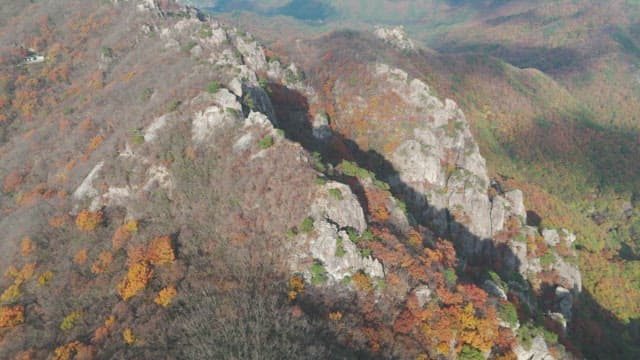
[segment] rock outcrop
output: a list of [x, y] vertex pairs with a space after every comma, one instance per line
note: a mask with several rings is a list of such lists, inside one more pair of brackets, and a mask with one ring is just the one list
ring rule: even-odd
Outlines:
[[531, 343], [529, 349], [524, 349], [522, 345], [518, 345], [515, 350], [516, 355], [518, 360], [553, 360], [555, 359], [550, 353], [543, 336], [541, 335], [534, 338]]
[[378, 27], [373, 33], [379, 38], [402, 50], [412, 51], [415, 50], [415, 45], [413, 41], [408, 37], [405, 30], [402, 26], [392, 28], [388, 28]]
[[[407, 73], [400, 69], [395, 69], [383, 64], [377, 64], [375, 74], [404, 102], [407, 109], [419, 119], [411, 132], [404, 136], [404, 140], [388, 157], [398, 174], [389, 179], [389, 183], [404, 194], [404, 200], [419, 212], [412, 214], [442, 237], [446, 236], [458, 242], [461, 255], [469, 259], [498, 259], [510, 268], [517, 271], [526, 279], [535, 278], [545, 270], [557, 273], [560, 285], [570, 289], [573, 296], [582, 290], [580, 271], [557, 253], [554, 249], [562, 244], [570, 247], [576, 237], [566, 230], [540, 229], [525, 225], [527, 216], [522, 192], [516, 189], [504, 192], [499, 184], [492, 186], [488, 176], [485, 162], [473, 137], [464, 114], [452, 100], [446, 99], [443, 103], [435, 96], [427, 84], [417, 79], [410, 79]], [[528, 243], [542, 238], [549, 250], [543, 257], [532, 257]], [[560, 301], [563, 315], [570, 320], [571, 300], [565, 297]], [[493, 286], [487, 287], [500, 298], [506, 297]]]
[[[363, 210], [356, 196], [347, 185], [336, 182], [329, 182], [317, 191], [314, 202], [311, 207], [311, 216], [314, 220], [314, 231], [301, 237], [303, 242], [308, 242], [311, 255], [315, 260], [319, 260], [325, 268], [332, 281], [339, 281], [348, 276], [352, 276], [356, 271], [362, 271], [372, 277], [384, 278], [384, 271], [382, 265], [379, 261], [369, 256], [363, 256], [352, 240], [351, 236], [359, 237], [367, 228]], [[308, 270], [299, 268], [299, 264], [294, 263], [293, 268], [310, 276]], [[347, 231], [351, 231], [354, 235], [350, 235]]]

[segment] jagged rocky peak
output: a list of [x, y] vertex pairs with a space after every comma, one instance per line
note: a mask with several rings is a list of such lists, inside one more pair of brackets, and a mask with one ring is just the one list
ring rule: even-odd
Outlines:
[[377, 27], [374, 33], [377, 37], [390, 44], [402, 50], [409, 51], [414, 51], [416, 47], [413, 41], [408, 36], [403, 26], [398, 26], [389, 28], [385, 27]]
[[[450, 99], [440, 100], [426, 83], [419, 79], [410, 77], [404, 70], [382, 63], [364, 65], [359, 71], [360, 81], [355, 82], [338, 79], [332, 90], [336, 103], [334, 127], [339, 131], [349, 133], [362, 148], [376, 151], [390, 163], [384, 166], [391, 170], [384, 175], [396, 194], [410, 206], [413, 218], [433, 231], [434, 235], [453, 239], [459, 245], [460, 255], [470, 260], [498, 259], [511, 269], [518, 272], [526, 279], [534, 279], [544, 272], [554, 272], [558, 277], [557, 287], [569, 289], [573, 296], [581, 290], [581, 279], [579, 270], [555, 250], [559, 246], [570, 246], [576, 237], [565, 230], [540, 229], [526, 226], [526, 211], [523, 193], [517, 189], [503, 191], [499, 185], [489, 179], [485, 160], [471, 133], [467, 119], [455, 102]], [[326, 115], [321, 112], [312, 117], [313, 135], [327, 143], [331, 137]], [[565, 319], [570, 319], [570, 299], [558, 296], [557, 308]], [[544, 255], [532, 255], [530, 245], [537, 241], [549, 248]]]

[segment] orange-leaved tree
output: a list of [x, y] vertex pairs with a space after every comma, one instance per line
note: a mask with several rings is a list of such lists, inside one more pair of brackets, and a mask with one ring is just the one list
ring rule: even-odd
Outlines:
[[99, 211], [95, 212], [84, 209], [78, 214], [76, 218], [76, 225], [78, 229], [84, 232], [90, 232], [94, 230], [102, 222], [103, 214]]
[[175, 257], [170, 237], [167, 236], [157, 237], [158, 238], [153, 239], [149, 245], [147, 252], [147, 259], [150, 263], [154, 265], [158, 265], [171, 264], [175, 259]]
[[17, 305], [15, 306], [6, 306], [0, 307], [0, 328], [11, 328], [24, 323], [24, 305]]
[[135, 295], [146, 287], [153, 273], [152, 269], [149, 267], [148, 263], [143, 261], [134, 264], [130, 266], [126, 276], [117, 286], [117, 290], [122, 299], [126, 301], [127, 300]]

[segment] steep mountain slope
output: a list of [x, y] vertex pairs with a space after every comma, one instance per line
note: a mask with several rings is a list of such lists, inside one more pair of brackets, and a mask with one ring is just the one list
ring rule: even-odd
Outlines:
[[[288, 56], [299, 64], [285, 63], [258, 45], [251, 35], [206, 18], [198, 10], [168, 1], [128, 1], [92, 2], [68, 0], [61, 2], [14, 2], [0, 31], [2, 107], [0, 226], [3, 231], [0, 266], [5, 275], [0, 282], [0, 357], [5, 358], [330, 358], [569, 358], [580, 355], [580, 344], [574, 344], [577, 320], [573, 308], [582, 297], [582, 278], [575, 265], [574, 235], [568, 230], [545, 229], [530, 222], [521, 191], [492, 182], [467, 118], [453, 100], [440, 100], [422, 71], [406, 60], [407, 50], [397, 50], [374, 37], [351, 32], [337, 33], [313, 42], [298, 42]], [[623, 357], [637, 350], [625, 338], [616, 353]]]

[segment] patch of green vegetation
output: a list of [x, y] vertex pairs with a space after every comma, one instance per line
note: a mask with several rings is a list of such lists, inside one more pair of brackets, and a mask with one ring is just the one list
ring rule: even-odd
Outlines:
[[536, 326], [530, 322], [520, 327], [517, 331], [517, 337], [518, 341], [522, 346], [527, 351], [531, 349], [532, 344], [533, 340], [538, 336], [542, 335], [547, 343], [550, 345], [556, 345], [558, 341], [558, 335], [540, 326]]
[[290, 69], [286, 69], [285, 71], [284, 78], [286, 82], [291, 83], [295, 83], [303, 81], [305, 78], [305, 74], [300, 69], [295, 72]]
[[264, 90], [268, 92], [269, 92], [268, 84], [268, 80], [265, 78], [259, 78], [258, 82], [260, 87]]
[[182, 103], [180, 100], [174, 99], [167, 104], [166, 110], [169, 112], [173, 112], [177, 110]]
[[78, 310], [71, 313], [65, 317], [64, 318], [59, 328], [63, 331], [67, 331], [72, 329], [80, 319], [82, 316], [82, 312]]
[[326, 282], [328, 278], [326, 269], [322, 263], [322, 262], [318, 260], [314, 260], [314, 262], [311, 267], [311, 283], [314, 285], [318, 285]]
[[302, 222], [299, 229], [300, 229], [301, 232], [305, 233], [309, 233], [314, 230], [314, 221], [312, 217], [306, 217]]
[[338, 200], [343, 200], [343, 196], [341, 191], [339, 189], [335, 188], [332, 188], [328, 190], [329, 195], [335, 199]]
[[187, 42], [182, 48], [183, 51], [187, 52], [191, 51], [198, 43], [196, 42], [198, 41], [192, 40], [188, 42]]
[[276, 62], [281, 63], [281, 60], [279, 56], [275, 55], [272, 56], [268, 58], [268, 62], [271, 63]]
[[535, 327], [530, 323], [526, 324], [517, 329], [517, 336], [518, 342], [526, 351], [530, 350], [534, 339], [539, 335], [539, 329]]
[[326, 165], [323, 162], [321, 154], [318, 152], [314, 152], [311, 154], [313, 161], [314, 159], [314, 166], [317, 170], [321, 172], [325, 172], [327, 168], [326, 169]]
[[547, 251], [542, 255], [540, 259], [540, 263], [543, 269], [547, 269], [548, 268], [554, 263], [555, 263], [556, 258], [553, 252], [549, 249], [547, 249]]
[[145, 140], [144, 136], [140, 130], [138, 129], [132, 129], [130, 130], [129, 139], [131, 144], [134, 145], [140, 145], [144, 144]]
[[340, 258], [344, 257], [345, 254], [346, 256], [346, 250], [345, 250], [342, 238], [338, 237], [336, 240], [336, 245], [335, 256]]
[[326, 184], [328, 181], [328, 179], [326, 177], [322, 176], [317, 176], [314, 181], [315, 184], [318, 185], [322, 186]]
[[506, 302], [499, 305], [499, 317], [513, 328], [518, 324], [518, 315], [515, 307], [511, 302]]
[[212, 81], [208, 83], [207, 88], [207, 92], [211, 94], [213, 94], [217, 92], [221, 88], [221, 84], [217, 81]]
[[357, 74], [352, 74], [349, 79], [349, 85], [352, 87], [356, 87], [358, 84], [358, 78]]
[[210, 38], [213, 34], [213, 33], [211, 28], [207, 26], [208, 27], [203, 27], [199, 32], [199, 36], [202, 38]]
[[287, 238], [294, 238], [297, 234], [296, 230], [293, 228], [288, 228], [286, 234]]
[[369, 229], [368, 229], [366, 230], [365, 230], [360, 238], [362, 240], [368, 241], [372, 241], [374, 238], [373, 232]]
[[103, 56], [103, 57], [107, 58], [111, 58], [113, 55], [113, 51], [111, 48], [104, 46], [101, 48], [101, 52]]
[[359, 242], [359, 235], [356, 229], [352, 228], [353, 227], [349, 227], [345, 230], [347, 231], [348, 238], [349, 236], [350, 241], [356, 244]]
[[355, 162], [351, 161], [343, 160], [338, 167], [344, 175], [353, 177], [357, 177], [363, 179], [369, 179], [374, 177], [374, 174], [367, 170], [358, 166]]
[[258, 144], [259, 144], [260, 149], [262, 149], [264, 150], [269, 148], [274, 144], [274, 140], [272, 135], [267, 135], [261, 139]]
[[73, 114], [75, 110], [73, 109], [75, 108], [69, 107], [65, 107], [63, 111], [63, 114], [66, 116]]
[[141, 101], [145, 102], [149, 101], [154, 92], [154, 89], [149, 87], [146, 87], [142, 92], [140, 96]]
[[464, 345], [457, 358], [461, 360], [484, 360], [485, 358], [481, 351], [478, 349], [474, 347], [468, 345]]
[[444, 270], [443, 275], [446, 283], [448, 287], [453, 287], [456, 285], [458, 278], [456, 273], [454, 269], [449, 268], [449, 269]]
[[387, 183], [381, 180], [375, 179], [374, 182], [374, 186], [378, 187], [380, 189], [385, 191], [389, 191], [390, 189], [390, 185]]
[[225, 111], [234, 117], [239, 118], [240, 116], [240, 111], [239, 111], [236, 109], [228, 107], [227, 108], [226, 106]]
[[255, 110], [256, 108], [254, 100], [252, 96], [248, 93], [246, 93], [243, 97], [243, 103], [251, 110]]
[[361, 256], [366, 258], [371, 256], [372, 254], [372, 250], [368, 248], [364, 248], [360, 250], [360, 252]]

